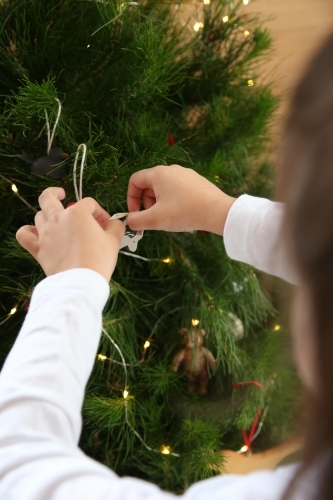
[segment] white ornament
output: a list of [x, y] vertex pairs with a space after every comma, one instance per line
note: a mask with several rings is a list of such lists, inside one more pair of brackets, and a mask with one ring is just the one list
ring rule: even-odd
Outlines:
[[242, 322], [234, 313], [230, 312], [229, 311], [228, 315], [232, 321], [232, 327], [230, 324], [230, 329], [232, 334], [233, 334], [235, 341], [241, 340], [244, 336], [244, 326]]
[[108, 220], [117, 220], [125, 218], [123, 222], [125, 225], [125, 233], [121, 241], [120, 245], [120, 249], [121, 249], [127, 246], [131, 252], [136, 252], [139, 240], [142, 239], [144, 231], [142, 230], [134, 231], [130, 229], [126, 222], [126, 217], [129, 213], [119, 213], [114, 215]]

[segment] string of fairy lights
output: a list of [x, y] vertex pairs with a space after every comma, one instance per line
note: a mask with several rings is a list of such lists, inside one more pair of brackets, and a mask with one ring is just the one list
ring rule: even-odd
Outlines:
[[[148, 349], [151, 344], [151, 340], [159, 324], [164, 318], [166, 316], [179, 310], [180, 306], [162, 315], [154, 326], [149, 336], [143, 345], [141, 360], [134, 364], [130, 364], [126, 363], [122, 351], [103, 326], [101, 330], [118, 352], [121, 358], [121, 362], [108, 357], [102, 354], [98, 354], [96, 358], [100, 361], [104, 361], [107, 360], [114, 363], [120, 364], [124, 367], [125, 379], [124, 387], [122, 391], [122, 396], [124, 401], [125, 419], [126, 423], [145, 448], [149, 451], [157, 453], [161, 453], [164, 455], [169, 455], [180, 458], [179, 454], [172, 451], [171, 446], [163, 444], [160, 449], [156, 449], [149, 446], [142, 437], [135, 429], [130, 422], [128, 416], [128, 404], [131, 399], [134, 399], [134, 395], [130, 394], [128, 382], [128, 374], [127, 367], [129, 366], [134, 367], [139, 365], [144, 362], [147, 349]], [[192, 320], [193, 325], [193, 321], [199, 324], [199, 320]]]
[[[197, 32], [198, 32], [204, 28], [204, 23], [200, 21], [196, 21], [194, 25], [193, 26], [193, 30]], [[243, 32], [244, 37], [247, 38], [251, 35], [251, 32], [247, 29], [241, 28]], [[248, 78], [247, 83], [248, 87], [252, 87], [256, 84], [255, 83], [253, 78]], [[228, 23], [231, 17], [227, 14], [223, 16], [222, 20], [224, 23]], [[208, 6], [211, 5], [212, 1], [210, 0], [203, 0], [203, 2], [204, 6]], [[251, 0], [243, 0], [243, 5], [245, 6], [249, 5], [250, 1]]]
[[[133, 366], [126, 363], [122, 351], [103, 326], [102, 330], [105, 335], [118, 352], [121, 358], [121, 362], [109, 358], [102, 354], [98, 354], [97, 359], [100, 361], [108, 360], [114, 363], [120, 364], [123, 366], [125, 374], [125, 385], [122, 394], [125, 401], [125, 421], [136, 437], [138, 438], [148, 451], [179, 457], [180, 455], [172, 451], [170, 446], [163, 444], [159, 450], [150, 447], [132, 425], [129, 420], [128, 413], [128, 402], [133, 396], [129, 394], [128, 385], [128, 377], [127, 366]], [[78, 146], [74, 160], [73, 171], [73, 179], [74, 189], [77, 201], [82, 200], [83, 194], [82, 190], [83, 182], [83, 176], [87, 151], [86, 145], [82, 143]], [[54, 139], [61, 113], [61, 102], [56, 98], [58, 105], [58, 113], [51, 133], [49, 120], [47, 110], [44, 109], [46, 121], [47, 137], [47, 152], [49, 153]], [[138, 365], [144, 362], [147, 349], [160, 321], [168, 314], [171, 314], [181, 308], [177, 307], [160, 318], [155, 325], [150, 335], [143, 345], [142, 355], [137, 364]], [[161, 258], [149, 258], [122, 251], [123, 254], [133, 257], [141, 259], [145, 261], [158, 261], [169, 265], [172, 261], [171, 257]], [[11, 183], [12, 191], [30, 208], [37, 214], [37, 210], [28, 203], [18, 192], [17, 186], [4, 176], [0, 174], [5, 181]], [[0, 326], [10, 319], [17, 311], [17, 307], [15, 305], [0, 323]], [[79, 179], [79, 189], [77, 185], [77, 177], [76, 172], [81, 150], [81, 161]]]
[[[102, 362], [107, 361], [118, 364], [123, 366], [125, 375], [125, 382], [122, 391], [122, 398], [124, 399], [125, 417], [126, 422], [132, 431], [138, 438], [148, 451], [157, 452], [167, 455], [171, 455], [176, 457], [180, 457], [180, 455], [172, 451], [171, 446], [163, 444], [159, 450], [150, 447], [141, 436], [133, 427], [128, 418], [128, 402], [132, 399], [134, 399], [134, 395], [130, 393], [128, 379], [128, 374], [127, 367], [134, 367], [139, 365], [144, 362], [146, 353], [151, 344], [151, 340], [155, 333], [160, 322], [168, 315], [180, 310], [180, 306], [161, 316], [155, 324], [149, 336], [143, 345], [141, 359], [134, 364], [126, 363], [120, 348], [103, 327], [102, 331], [116, 349], [121, 357], [121, 362], [100, 353], [97, 356], [97, 360]], [[263, 425], [266, 418], [269, 406], [267, 404], [263, 410], [258, 409], [254, 418], [252, 426], [249, 435], [242, 429], [243, 438], [245, 443], [236, 453], [249, 455], [252, 453], [251, 448], [252, 444], [262, 431]], [[234, 385], [233, 388], [250, 385], [255, 385], [263, 392], [263, 387], [259, 382], [253, 381], [241, 382]], [[201, 321], [196, 318], [192, 318], [191, 323], [193, 327], [197, 327]], [[276, 325], [273, 330], [276, 331], [280, 330], [280, 325]], [[273, 374], [272, 382], [273, 384], [277, 374]]]
[[[158, 450], [150, 447], [132, 425], [129, 420], [128, 413], [128, 404], [130, 400], [134, 398], [129, 389], [127, 367], [132, 367], [137, 366], [144, 362], [147, 351], [151, 345], [152, 339], [160, 322], [168, 315], [180, 310], [179, 306], [160, 317], [142, 347], [142, 351], [140, 360], [133, 364], [126, 363], [122, 351], [103, 326], [102, 330], [104, 334], [120, 355], [121, 361], [118, 361], [101, 353], [97, 354], [97, 360], [101, 362], [107, 361], [118, 364], [123, 366], [125, 375], [125, 382], [122, 391], [122, 398], [124, 399], [125, 417], [126, 423], [147, 450], [177, 457], [181, 456], [171, 450], [171, 446], [163, 444]], [[80, 144], [77, 149], [73, 170], [73, 180], [76, 197], [78, 202], [82, 197], [82, 183], [84, 166], [86, 157], [87, 149], [85, 144]], [[51, 134], [47, 111], [45, 110], [45, 114], [47, 130], [47, 152], [49, 152], [55, 135], [61, 112], [61, 102], [57, 99], [58, 105], [58, 111], [55, 123]], [[119, 252], [123, 254], [138, 259], [149, 262], [156, 261], [166, 264], [170, 264], [174, 261], [171, 257], [159, 258], [149, 258], [124, 251]], [[16, 196], [35, 213], [38, 211], [19, 193], [17, 185], [9, 179], [0, 174], [1, 178], [11, 185], [12, 192]], [[252, 442], [260, 433], [267, 413], [268, 407], [266, 407], [263, 412], [262, 417], [252, 438]], [[81, 159], [79, 190], [78, 191], [76, 180], [76, 169], [80, 150], [82, 150]], [[0, 326], [9, 320], [18, 310], [18, 304], [16, 304], [0, 322]], [[198, 32], [204, 28], [203, 22], [197, 21], [193, 26], [193, 30]], [[191, 321], [193, 327], [199, 326], [200, 320], [194, 317]], [[237, 453], [244, 453], [248, 452], [249, 447], [245, 444]], [[247, 82], [248, 87], [254, 87], [254, 81], [250, 78]], [[249, 37], [251, 33], [247, 28], [243, 32], [245, 38]], [[229, 15], [226, 14], [222, 19], [224, 23], [229, 23]], [[211, 0], [203, 0], [203, 4], [207, 6], [211, 4]], [[281, 326], [276, 324], [272, 330], [279, 331]], [[130, 5], [139, 5], [139, 2], [126, 2]], [[250, 0], [243, 0], [244, 6], [248, 5]], [[124, 10], [124, 3], [121, 10]], [[89, 48], [90, 44], [86, 46]]]

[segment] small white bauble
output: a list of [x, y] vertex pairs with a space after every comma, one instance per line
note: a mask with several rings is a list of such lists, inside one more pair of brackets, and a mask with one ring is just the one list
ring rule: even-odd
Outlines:
[[229, 311], [228, 315], [231, 320], [230, 329], [230, 330], [234, 337], [235, 341], [241, 340], [244, 336], [244, 326], [242, 322], [234, 313], [230, 312]]

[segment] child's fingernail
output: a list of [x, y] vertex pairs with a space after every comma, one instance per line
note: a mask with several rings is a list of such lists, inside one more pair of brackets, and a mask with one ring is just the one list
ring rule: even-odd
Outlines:
[[75, 204], [77, 203], [75, 202], [71, 202], [66, 205], [66, 209]]

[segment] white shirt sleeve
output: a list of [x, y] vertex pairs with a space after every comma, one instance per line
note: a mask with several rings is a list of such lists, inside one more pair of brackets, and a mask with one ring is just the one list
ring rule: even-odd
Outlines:
[[[119, 478], [114, 472], [84, 455], [78, 448], [78, 441], [81, 430], [81, 411], [84, 392], [96, 355], [101, 331], [102, 311], [108, 297], [109, 289], [103, 277], [94, 271], [83, 269], [75, 269], [46, 278], [34, 289], [28, 313], [18, 337], [0, 375], [0, 500], [169, 500], [180, 498], [161, 490], [153, 484], [134, 478]], [[291, 466], [271, 472], [265, 471], [244, 477], [230, 476], [221, 476], [204, 481], [189, 488], [182, 498], [186, 500], [203, 500], [209, 496], [210, 500], [279, 500], [295, 469]]]
[[281, 230], [284, 214], [284, 204], [246, 195], [242, 195], [235, 201], [230, 210], [226, 222], [224, 232], [224, 241], [227, 254], [231, 259], [236, 260], [252, 265], [258, 269], [281, 278], [293, 284], [297, 284], [298, 280], [295, 270], [291, 267], [286, 249], [282, 239]]

